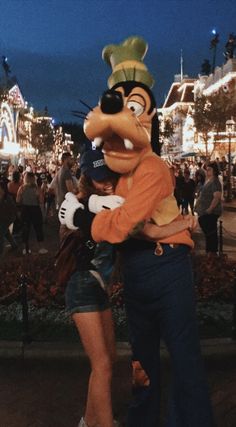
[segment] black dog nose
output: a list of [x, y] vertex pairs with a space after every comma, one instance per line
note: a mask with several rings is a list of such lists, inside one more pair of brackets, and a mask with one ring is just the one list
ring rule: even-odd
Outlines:
[[101, 109], [104, 114], [115, 114], [119, 112], [123, 109], [123, 100], [122, 95], [120, 92], [113, 90], [108, 90], [103, 93], [100, 102]]

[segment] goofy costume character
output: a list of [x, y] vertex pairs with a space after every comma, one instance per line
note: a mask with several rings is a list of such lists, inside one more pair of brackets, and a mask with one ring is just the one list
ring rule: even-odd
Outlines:
[[[96, 213], [92, 223], [92, 237], [96, 242], [107, 241], [118, 246], [122, 256], [122, 266], [124, 281], [124, 294], [131, 342], [134, 358], [140, 362], [148, 377], [143, 387], [135, 393], [133, 402], [129, 409], [128, 420], [128, 427], [156, 427], [160, 425], [160, 338], [164, 341], [168, 350], [172, 364], [173, 375], [168, 416], [165, 427], [210, 427], [214, 425], [202, 360], [196, 317], [194, 288], [190, 256], [190, 249], [194, 246], [190, 234], [187, 230], [155, 242], [142, 239], [134, 235], [135, 228], [150, 220], [160, 226], [179, 219], [179, 211], [173, 195], [173, 183], [168, 166], [153, 150], [158, 152], [158, 123], [155, 100], [150, 88], [153, 84], [153, 79], [142, 61], [147, 49], [147, 43], [140, 37], [130, 37], [119, 45], [109, 45], [103, 51], [103, 57], [111, 66], [113, 71], [108, 82], [110, 88], [102, 97], [99, 105], [87, 115], [84, 125], [85, 134], [97, 146], [102, 146], [106, 163], [109, 168], [121, 175], [116, 188], [116, 195], [103, 197], [95, 195], [90, 196], [88, 207], [90, 211]], [[63, 218], [69, 228], [79, 226], [85, 217], [85, 210], [75, 202], [63, 202]]]

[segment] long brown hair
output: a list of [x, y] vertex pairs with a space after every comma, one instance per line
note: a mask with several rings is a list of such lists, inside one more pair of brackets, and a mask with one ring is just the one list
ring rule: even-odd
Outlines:
[[26, 172], [24, 176], [24, 186], [27, 185], [31, 187], [33, 187], [37, 188], [36, 179], [35, 174], [32, 172]]
[[[87, 199], [91, 196], [89, 195], [96, 194], [101, 195], [101, 194], [94, 186], [90, 177], [86, 176], [85, 174], [81, 174], [78, 185], [79, 190], [79, 194], [78, 198], [81, 199]], [[114, 189], [118, 179], [118, 175], [116, 179], [116, 177], [109, 178], [109, 182], [110, 180], [113, 184], [114, 182]]]

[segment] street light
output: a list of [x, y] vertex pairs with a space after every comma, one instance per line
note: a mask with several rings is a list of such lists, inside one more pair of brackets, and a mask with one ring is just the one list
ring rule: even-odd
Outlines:
[[226, 122], [226, 133], [228, 137], [228, 165], [227, 184], [227, 190], [226, 201], [229, 202], [232, 200], [232, 195], [231, 176], [231, 140], [235, 133], [235, 126], [236, 124], [232, 117], [228, 120]]
[[210, 43], [210, 49], [214, 50], [213, 51], [213, 55], [212, 62], [211, 72], [214, 73], [215, 67], [216, 57], [216, 53], [217, 45], [219, 42], [219, 34], [215, 31], [217, 30], [213, 29], [212, 32], [213, 37]]

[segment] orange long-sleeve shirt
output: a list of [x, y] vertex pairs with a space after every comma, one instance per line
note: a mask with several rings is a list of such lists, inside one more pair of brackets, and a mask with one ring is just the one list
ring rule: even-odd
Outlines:
[[[129, 234], [138, 223], [151, 217], [156, 208], [162, 201], [173, 193], [173, 184], [168, 167], [160, 157], [152, 155], [143, 159], [134, 172], [132, 176], [132, 185], [129, 189], [129, 183], [130, 175], [122, 175], [117, 185], [115, 193], [125, 198], [125, 201], [123, 205], [113, 210], [104, 210], [97, 214], [94, 219], [92, 225], [92, 236], [95, 241], [99, 242], [104, 240], [113, 243], [119, 243], [128, 238]], [[164, 243], [181, 243], [186, 244], [192, 247], [193, 243], [187, 230], [160, 241]]]

